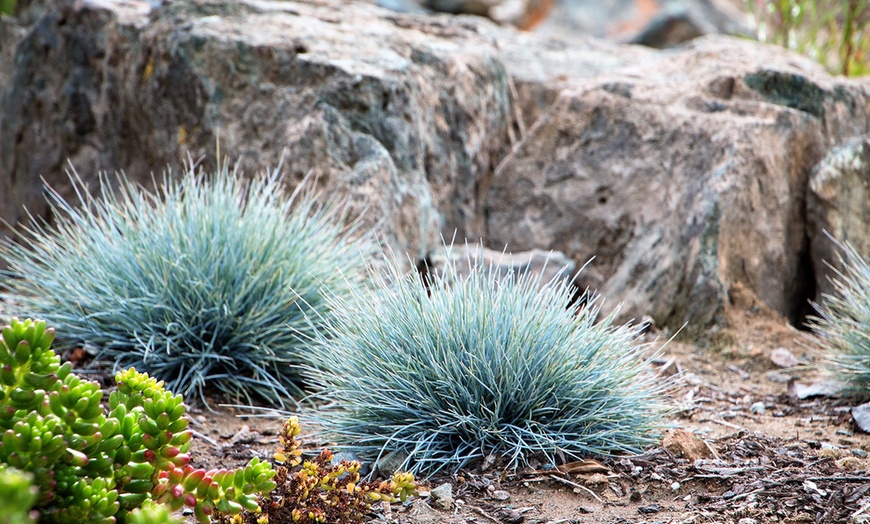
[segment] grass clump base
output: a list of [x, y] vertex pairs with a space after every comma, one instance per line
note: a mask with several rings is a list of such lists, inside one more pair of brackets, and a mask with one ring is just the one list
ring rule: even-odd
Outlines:
[[374, 297], [358, 293], [345, 297], [333, 297], [335, 315], [316, 353], [320, 367], [310, 370], [313, 380], [324, 385], [320, 397], [333, 403], [334, 408], [311, 415], [327, 439], [363, 455], [378, 459], [393, 450], [408, 457], [403, 467], [415, 472], [431, 473], [444, 468], [455, 470], [487, 457], [503, 457], [506, 468], [519, 468], [535, 457], [554, 462], [586, 456], [637, 450], [655, 442], [655, 430], [660, 427], [663, 404], [660, 395], [666, 384], [648, 372], [648, 347], [640, 343], [641, 329], [614, 323], [615, 314], [601, 316], [599, 299], [591, 295], [582, 305], [568, 306], [575, 288], [566, 282], [544, 283], [530, 275], [498, 279], [487, 269], [471, 262], [471, 272], [463, 276], [450, 264], [426, 285], [418, 275], [391, 275]]
[[218, 515], [216, 521], [222, 524], [319, 524], [357, 524], [363, 522], [373, 503], [404, 502], [408, 497], [417, 495], [417, 485], [411, 473], [396, 473], [390, 480], [381, 482], [361, 481], [359, 472], [361, 465], [358, 461], [342, 460], [335, 462], [333, 453], [324, 448], [314, 459], [303, 461], [297, 438], [300, 429], [297, 417], [291, 417], [285, 422], [280, 439], [281, 445], [274, 458], [281, 464], [274, 479], [278, 486], [270, 493], [259, 497], [259, 509], [232, 516]]
[[832, 280], [833, 292], [823, 296], [820, 304], [815, 304], [817, 315], [809, 319], [808, 325], [818, 336], [821, 341], [822, 350], [819, 354], [822, 364], [846, 385], [847, 392], [864, 397], [870, 397], [870, 266], [850, 244], [842, 242], [840, 259], [842, 270], [835, 270]]
[[8, 277], [2, 285], [24, 314], [45, 319], [64, 334], [64, 341], [73, 344], [89, 343], [102, 349], [101, 357], [115, 360], [117, 368], [135, 367], [166, 383], [168, 388], [186, 396], [200, 395], [207, 385], [250, 402], [252, 394], [281, 405], [299, 386], [295, 365], [308, 362], [305, 348], [320, 324], [307, 319], [329, 319], [328, 304], [322, 299], [322, 290], [340, 295], [357, 283], [365, 265], [358, 253], [364, 242], [351, 240], [354, 227], [346, 227], [342, 213], [335, 206], [319, 205], [309, 191], [286, 194], [278, 170], [249, 180], [220, 164], [215, 173], [203, 173], [192, 167], [175, 183], [167, 173], [158, 192], [152, 194], [119, 175], [116, 180], [103, 177], [99, 198], [91, 197], [77, 175], [71, 178], [79, 197], [78, 207], [66, 203], [55, 191], [48, 194], [55, 225], [34, 222], [21, 236], [21, 242], [0, 245], [0, 256], [9, 262]]

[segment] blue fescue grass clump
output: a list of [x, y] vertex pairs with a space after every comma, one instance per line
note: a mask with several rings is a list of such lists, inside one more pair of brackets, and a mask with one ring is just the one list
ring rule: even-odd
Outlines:
[[614, 314], [601, 316], [599, 299], [590, 295], [583, 305], [567, 306], [575, 289], [568, 283], [555, 281], [539, 289], [541, 282], [529, 275], [499, 279], [479, 264], [464, 276], [450, 266], [424, 284], [419, 275], [394, 275], [375, 296], [358, 294], [333, 298], [336, 315], [326, 324], [328, 337], [318, 349], [319, 369], [310, 370], [314, 380], [324, 385], [320, 397], [331, 402], [333, 407], [311, 415], [328, 439], [373, 459], [394, 451], [409, 456], [404, 466], [414, 472], [431, 473], [443, 468], [457, 470], [488, 456], [501, 457], [508, 470], [524, 466], [534, 457], [556, 462], [587, 456], [636, 451], [655, 442], [655, 433], [662, 423], [663, 403], [660, 396], [666, 384], [649, 372], [650, 348], [640, 342], [640, 328], [614, 324]]
[[850, 244], [837, 242], [840, 249], [840, 266], [843, 270], [835, 270], [830, 282], [834, 285], [832, 293], [823, 295], [820, 305], [815, 303], [817, 316], [810, 318], [808, 323], [818, 336], [823, 350], [820, 354], [822, 364], [845, 384], [847, 392], [863, 396], [870, 396], [870, 266]]
[[89, 343], [101, 349], [101, 358], [114, 359], [117, 368], [133, 367], [166, 382], [168, 388], [185, 396], [200, 395], [207, 385], [250, 402], [256, 395], [281, 405], [300, 389], [299, 363], [309, 363], [307, 345], [331, 313], [322, 291], [339, 296], [360, 283], [366, 265], [361, 255], [370, 244], [347, 225], [339, 206], [318, 204], [310, 190], [286, 194], [278, 170], [249, 180], [225, 164], [208, 174], [191, 167], [175, 183], [167, 173], [159, 190], [150, 193], [123, 177], [103, 178], [98, 198], [91, 197], [77, 175], [71, 177], [80, 201], [78, 206], [69, 205], [55, 191], [48, 194], [55, 225], [34, 221], [22, 235], [21, 242], [5, 242], [0, 250], [10, 267], [0, 285], [14, 298], [19, 314], [47, 319], [72, 344]]

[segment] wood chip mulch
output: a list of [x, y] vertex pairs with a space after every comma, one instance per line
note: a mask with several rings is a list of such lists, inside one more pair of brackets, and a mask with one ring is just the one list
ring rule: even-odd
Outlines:
[[661, 479], [667, 482], [678, 482], [692, 494], [681, 499], [686, 503], [685, 509], [711, 521], [737, 521], [742, 518], [759, 522], [783, 521], [793, 523], [853, 523], [853, 518], [870, 511], [870, 470], [848, 470], [849, 458], [838, 460], [832, 456], [822, 457], [813, 449], [818, 443], [794, 439], [788, 441], [755, 433], [739, 435], [718, 441], [713, 446], [720, 450], [718, 459], [700, 459], [693, 462], [676, 458], [665, 449], [659, 448], [641, 455], [616, 460], [609, 465], [614, 471], [642, 482]]

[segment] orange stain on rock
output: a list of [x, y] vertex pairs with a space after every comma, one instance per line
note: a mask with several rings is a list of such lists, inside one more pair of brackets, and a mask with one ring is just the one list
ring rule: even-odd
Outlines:
[[657, 0], [635, 0], [633, 7], [634, 15], [630, 18], [622, 22], [615, 24], [608, 32], [612, 36], [616, 36], [627, 33], [634, 33], [639, 31], [645, 27], [661, 10], [661, 6]]
[[529, 31], [533, 29], [547, 18], [554, 7], [557, 0], [531, 0], [525, 14], [518, 27], [523, 30]]

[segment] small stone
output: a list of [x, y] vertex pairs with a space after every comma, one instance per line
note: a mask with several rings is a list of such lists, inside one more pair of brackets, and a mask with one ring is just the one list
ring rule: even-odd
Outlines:
[[662, 511], [662, 507], [657, 504], [654, 504], [646, 506], [640, 506], [637, 511], [642, 514], [653, 514]]
[[783, 347], [774, 349], [771, 353], [770, 358], [773, 364], [781, 368], [790, 368], [795, 366], [799, 363], [798, 360], [791, 351]]
[[416, 522], [428, 524], [436, 524], [443, 522], [441, 514], [424, 501], [420, 499], [416, 499], [412, 501], [409, 516]]
[[383, 456], [377, 463], [376, 466], [377, 470], [387, 477], [400, 470], [406, 465], [409, 456], [407, 453], [400, 451], [392, 451]]
[[701, 458], [711, 458], [712, 454], [710, 450], [703, 440], [696, 436], [692, 432], [682, 429], [672, 429], [667, 432], [663, 439], [662, 446], [677, 457], [686, 459], [692, 462]]
[[673, 491], [677, 491], [681, 488], [681, 484], [679, 482], [675, 481], [670, 486]]
[[491, 493], [491, 497], [496, 500], [503, 501], [510, 499], [510, 495], [507, 491], [503, 490], [496, 490]]
[[842, 383], [834, 380], [824, 380], [807, 385], [796, 382], [790, 383], [788, 389], [789, 395], [796, 397], [802, 400], [809, 398], [821, 396], [829, 397], [837, 395], [844, 387]]
[[447, 510], [452, 509], [454, 501], [452, 494], [452, 486], [448, 483], [444, 483], [430, 491], [430, 496], [435, 506]]
[[853, 456], [841, 458], [834, 463], [841, 468], [852, 471], [860, 469], [862, 467], [863, 463], [859, 458]]
[[822, 497], [826, 497], [828, 495], [826, 490], [819, 489], [818, 485], [814, 482], [808, 479], [803, 482], [803, 488], [806, 493], [812, 494], [816, 494]]
[[791, 379], [790, 375], [776, 371], [769, 371], [764, 374], [765, 379], [771, 382], [776, 383], [788, 383]]
[[506, 506], [495, 510], [494, 515], [496, 518], [505, 524], [519, 524], [523, 523], [525, 519], [522, 513], [519, 511]]
[[746, 518], [741, 518], [738, 522], [738, 524], [758, 524], [758, 522], [756, 519], [752, 518], [744, 517]]
[[755, 414], [762, 415], [765, 413], [766, 407], [764, 403], [762, 402], [754, 402], [750, 407], [750, 411]]
[[867, 458], [868, 454], [867, 452], [861, 449], [851, 449], [851, 453], [855, 456], [859, 458]]
[[594, 473], [585, 479], [584, 482], [587, 485], [594, 486], [607, 483], [609, 479], [604, 474], [598, 473]]
[[870, 433], [870, 402], [868, 402], [851, 408], [850, 412], [855, 423], [862, 432]]
[[840, 450], [832, 447], [824, 447], [818, 451], [818, 456], [821, 458], [826, 458], [835, 459], [841, 457]]

